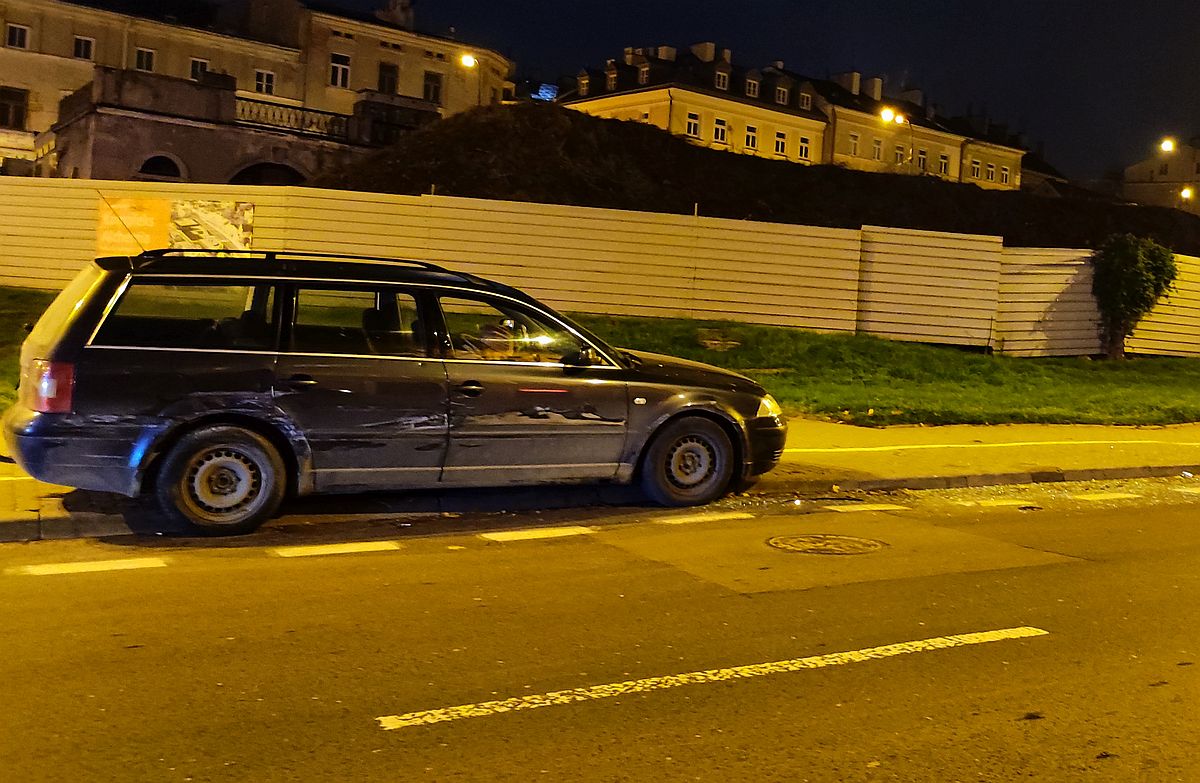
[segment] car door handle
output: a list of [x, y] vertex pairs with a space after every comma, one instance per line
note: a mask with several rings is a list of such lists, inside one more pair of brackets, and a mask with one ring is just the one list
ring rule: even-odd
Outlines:
[[318, 385], [319, 382], [311, 376], [307, 374], [294, 374], [285, 381], [287, 385], [295, 387], [309, 387]]
[[456, 389], [457, 393], [469, 397], [476, 397], [482, 394], [484, 390], [483, 385], [477, 381], [468, 381], [459, 385]]

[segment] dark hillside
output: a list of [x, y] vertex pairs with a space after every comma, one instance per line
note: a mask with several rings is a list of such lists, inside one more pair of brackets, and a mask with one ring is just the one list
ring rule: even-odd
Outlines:
[[1037, 197], [1026, 193], [985, 191], [974, 186], [908, 176], [859, 172], [832, 166], [811, 167], [700, 148], [642, 123], [599, 119], [556, 106], [524, 104], [477, 109], [422, 128], [356, 166], [313, 183], [317, 186], [401, 194], [436, 193], [446, 195], [690, 214], [697, 203], [702, 216], [852, 228], [873, 225], [999, 235], [1011, 246], [1093, 247], [1112, 232], [1128, 232], [1151, 237], [1178, 252], [1200, 254], [1200, 218], [1171, 209], [1106, 203], [1090, 199]]

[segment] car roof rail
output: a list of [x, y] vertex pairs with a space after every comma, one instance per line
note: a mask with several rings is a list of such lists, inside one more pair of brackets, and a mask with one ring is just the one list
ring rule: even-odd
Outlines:
[[414, 266], [423, 269], [463, 277], [461, 273], [454, 272], [434, 263], [416, 260], [349, 254], [295, 251], [190, 249], [151, 249], [129, 259], [133, 270], [145, 269], [165, 257], [207, 256], [259, 258], [269, 261], [311, 260], [400, 265]]

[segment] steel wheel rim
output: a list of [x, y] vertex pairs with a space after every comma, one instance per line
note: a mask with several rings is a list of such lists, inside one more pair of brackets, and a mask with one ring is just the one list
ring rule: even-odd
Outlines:
[[261, 468], [251, 457], [237, 449], [226, 446], [207, 450], [191, 458], [184, 476], [183, 488], [188, 501], [209, 519], [216, 522], [238, 522], [262, 496], [263, 485]]
[[667, 478], [676, 487], [686, 490], [694, 489], [710, 479], [716, 472], [718, 459], [715, 448], [705, 439], [695, 436], [680, 438], [672, 447], [667, 456]]

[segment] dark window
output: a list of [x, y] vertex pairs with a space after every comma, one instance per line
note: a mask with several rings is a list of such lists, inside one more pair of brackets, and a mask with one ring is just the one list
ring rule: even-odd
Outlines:
[[349, 88], [351, 60], [350, 56], [336, 53], [332, 53], [330, 60], [330, 82], [331, 86]]
[[423, 95], [425, 100], [440, 106], [443, 100], [443, 75], [435, 72], [425, 72], [424, 77], [424, 86]]
[[192, 58], [190, 62], [190, 78], [197, 81], [202, 79], [209, 69], [209, 61], [198, 58]]
[[149, 49], [137, 48], [135, 58], [135, 68], [140, 71], [153, 72], [155, 68], [155, 52]]
[[174, 160], [165, 156], [155, 156], [146, 160], [139, 169], [139, 173], [151, 177], [169, 179], [177, 179], [181, 178], [182, 174], [178, 165]]
[[575, 335], [558, 324], [511, 304], [455, 297], [442, 297], [440, 303], [456, 358], [492, 361], [508, 361], [542, 363], [559, 363], [564, 357], [580, 352], [582, 343]]
[[94, 341], [96, 345], [195, 349], [270, 350], [274, 347], [275, 325], [273, 287], [267, 284], [241, 285], [176, 285], [154, 282], [135, 282], [129, 287], [114, 311], [103, 323]]
[[21, 25], [9, 24], [6, 29], [6, 45], [11, 48], [26, 49], [29, 47], [29, 28]]
[[255, 75], [255, 90], [259, 93], [269, 95], [273, 95], [275, 91], [275, 73], [263, 70], [256, 70]]
[[94, 60], [94, 39], [80, 36], [74, 37], [74, 57], [78, 59], [87, 60]]
[[14, 88], [0, 87], [0, 127], [9, 129], [24, 130], [26, 121], [28, 106], [28, 91]]
[[378, 93], [394, 94], [398, 93], [399, 81], [399, 69], [397, 65], [393, 63], [380, 62], [379, 66], [378, 85]]
[[426, 357], [425, 336], [416, 301], [411, 294], [390, 288], [371, 289], [367, 288], [309, 288], [298, 291], [296, 313], [291, 342], [292, 352], [342, 355]]

